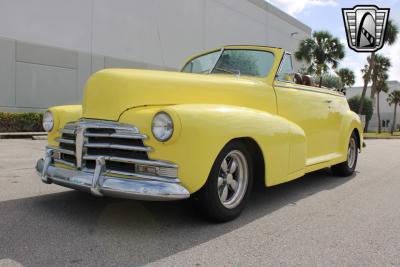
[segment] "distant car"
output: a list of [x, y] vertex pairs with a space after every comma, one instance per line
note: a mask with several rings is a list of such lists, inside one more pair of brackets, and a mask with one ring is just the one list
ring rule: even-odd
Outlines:
[[358, 115], [351, 111], [343, 94], [326, 88], [312, 87], [309, 78], [293, 73], [291, 54], [279, 48], [256, 46], [227, 46], [190, 58], [180, 72], [121, 69], [105, 69], [94, 74], [87, 83], [82, 106], [60, 106], [50, 108], [44, 115], [43, 125], [48, 133], [48, 145], [45, 159], [38, 160], [36, 168], [45, 183], [53, 183], [68, 187], [87, 191], [99, 196], [110, 196], [143, 200], [177, 200], [192, 197], [196, 204], [209, 219], [216, 221], [228, 221], [238, 216], [248, 200], [254, 181], [259, 180], [268, 187], [286, 182], [302, 176], [306, 173], [328, 167], [338, 176], [350, 176], [356, 168], [358, 152], [363, 141], [361, 123]]

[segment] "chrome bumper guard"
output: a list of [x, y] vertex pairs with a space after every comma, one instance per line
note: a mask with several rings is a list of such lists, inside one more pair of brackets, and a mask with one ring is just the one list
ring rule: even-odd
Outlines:
[[175, 182], [171, 182], [121, 178], [104, 175], [105, 165], [105, 158], [100, 156], [96, 160], [96, 166], [94, 172], [89, 172], [60, 168], [52, 165], [52, 156], [53, 150], [47, 150], [45, 159], [41, 159], [37, 162], [36, 169], [43, 182], [48, 184], [52, 183], [71, 188], [90, 192], [94, 195], [99, 196], [108, 196], [141, 200], [163, 201], [185, 199], [191, 195], [188, 190]]

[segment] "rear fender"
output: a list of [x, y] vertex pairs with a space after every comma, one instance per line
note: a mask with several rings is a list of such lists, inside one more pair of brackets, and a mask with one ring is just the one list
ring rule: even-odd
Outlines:
[[351, 135], [356, 128], [358, 132], [358, 136], [360, 144], [360, 150], [362, 149], [363, 139], [363, 133], [362, 124], [359, 116], [354, 112], [349, 110], [345, 115], [343, 121], [342, 119], [341, 134], [340, 138], [341, 142], [339, 144], [339, 150], [340, 152], [343, 156], [343, 160], [347, 160], [347, 152], [349, 140]]

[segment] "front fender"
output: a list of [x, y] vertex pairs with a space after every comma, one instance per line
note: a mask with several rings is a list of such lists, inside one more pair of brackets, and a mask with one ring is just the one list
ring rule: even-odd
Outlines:
[[59, 143], [55, 142], [55, 138], [59, 137], [60, 135], [59, 130], [64, 127], [66, 123], [76, 121], [80, 119], [82, 115], [82, 106], [80, 105], [65, 105], [63, 106], [58, 106], [50, 107], [48, 110], [52, 112], [54, 117], [54, 126], [52, 130], [48, 134], [48, 144], [51, 146], [55, 146]]
[[[218, 154], [230, 140], [243, 137], [250, 137], [259, 145], [265, 160], [266, 185], [273, 185], [285, 181], [290, 173], [304, 169], [306, 150], [305, 133], [296, 125], [281, 117], [257, 110], [235, 106], [200, 104], [184, 104], [182, 105], [137, 108], [127, 111], [121, 115], [120, 122], [127, 123], [137, 126], [141, 131], [150, 137], [144, 142], [155, 149], [148, 154], [151, 159], [167, 160], [179, 164], [178, 174], [184, 186], [192, 193], [200, 189], [205, 183], [215, 160]], [[158, 111], [164, 111], [170, 114], [178, 127], [172, 139], [164, 143], [159, 142], [152, 136], [151, 129], [152, 118]]]

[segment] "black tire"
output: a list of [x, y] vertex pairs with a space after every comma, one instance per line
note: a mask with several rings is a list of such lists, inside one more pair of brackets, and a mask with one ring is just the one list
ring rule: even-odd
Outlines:
[[[342, 177], [347, 177], [353, 174], [356, 168], [357, 163], [358, 155], [359, 144], [357, 134], [353, 132], [350, 138], [349, 143], [349, 147], [348, 151], [347, 160], [344, 162], [331, 166], [331, 169], [334, 175]], [[354, 159], [351, 159], [349, 156], [350, 151], [350, 147], [355, 145]]]
[[[232, 141], [225, 146], [216, 158], [206, 183], [193, 197], [196, 208], [208, 220], [214, 222], [224, 222], [232, 220], [239, 216], [247, 203], [253, 184], [253, 162], [251, 154], [246, 146], [241, 141]], [[245, 191], [241, 191], [241, 201], [237, 200], [236, 206], [231, 208], [227, 208], [220, 198], [220, 187], [218, 186], [218, 182], [222, 168], [222, 163], [230, 153], [237, 153], [238, 150], [244, 157], [247, 163], [247, 185]], [[231, 196], [233, 199], [236, 193], [233, 191]], [[227, 182], [224, 186], [230, 188]], [[239, 166], [236, 170], [240, 170]], [[224, 198], [228, 200], [230, 198]]]

